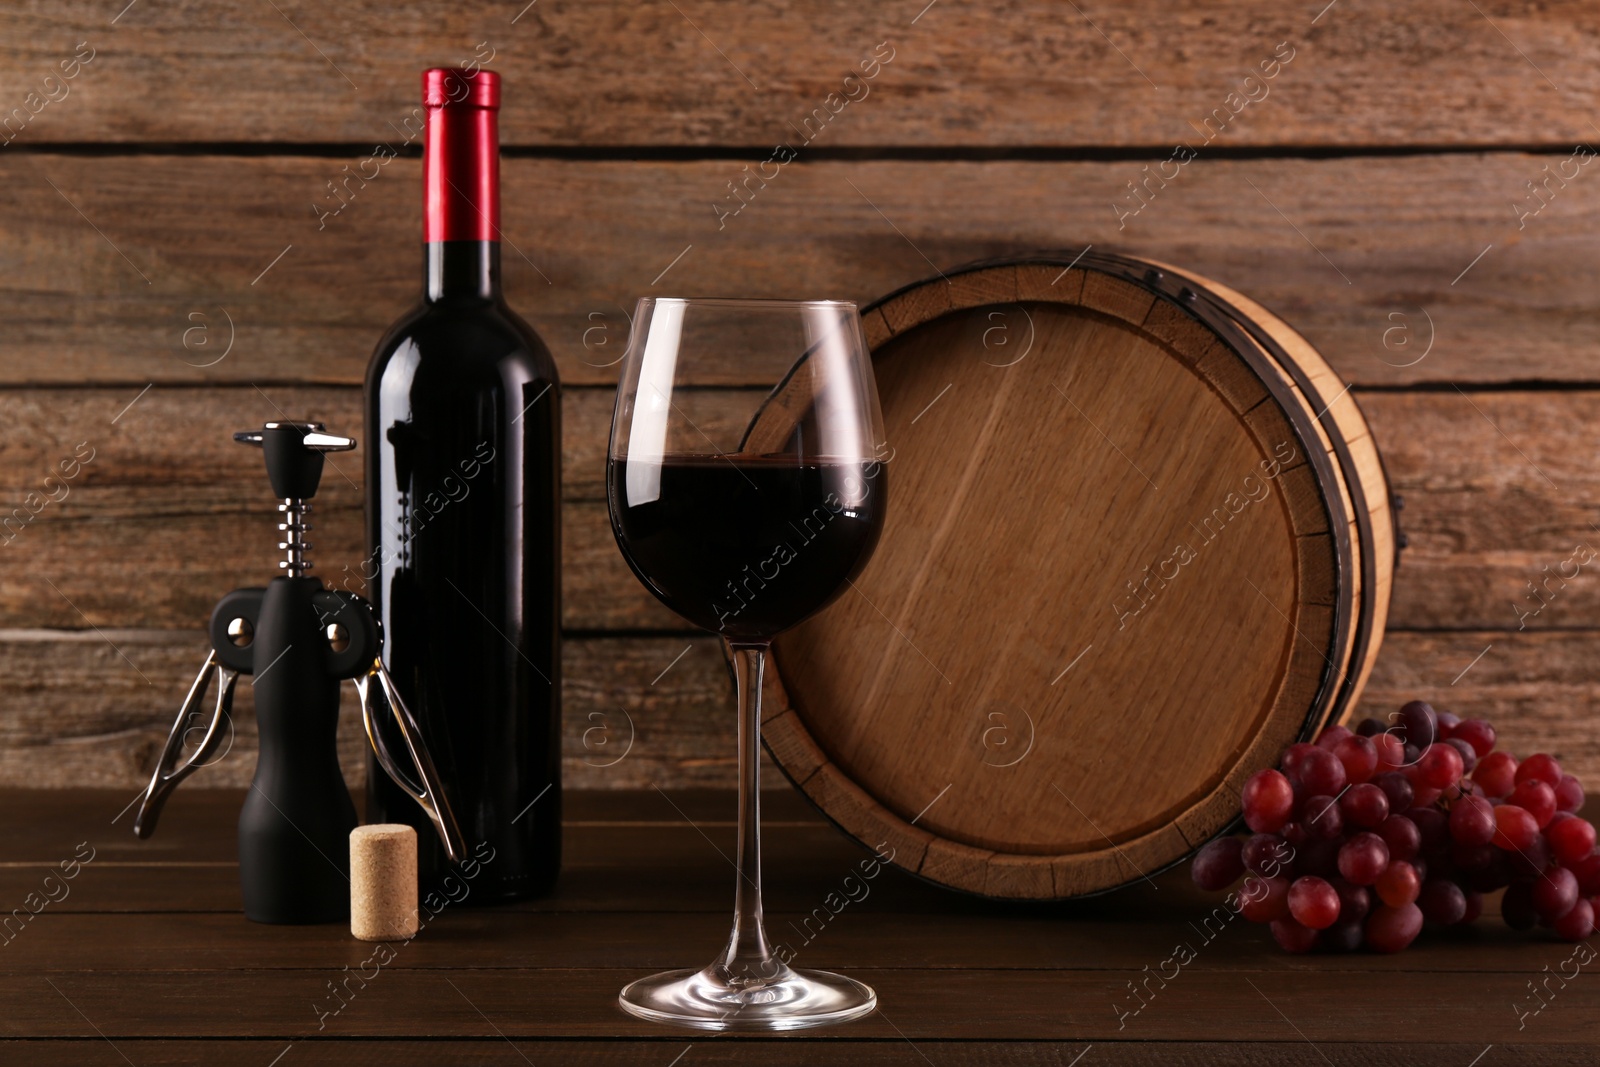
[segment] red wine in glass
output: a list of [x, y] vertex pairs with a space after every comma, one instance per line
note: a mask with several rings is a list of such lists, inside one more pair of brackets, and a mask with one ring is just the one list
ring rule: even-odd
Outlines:
[[888, 469], [883, 464], [825, 460], [797, 463], [785, 458], [738, 455], [677, 455], [664, 458], [660, 470], [660, 493], [656, 498], [633, 506], [627, 496], [627, 479], [612, 475], [608, 480], [620, 495], [612, 502], [617, 541], [634, 572], [664, 604], [692, 623], [734, 641], [766, 641], [814, 614], [834, 599], [863, 566], [876, 544], [883, 520]]

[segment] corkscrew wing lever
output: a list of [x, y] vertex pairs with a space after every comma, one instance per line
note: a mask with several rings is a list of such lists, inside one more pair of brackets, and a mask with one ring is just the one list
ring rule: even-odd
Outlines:
[[[436, 828], [452, 863], [460, 863], [466, 854], [463, 838], [415, 719], [394, 686], [381, 658], [375, 657], [368, 673], [353, 678], [360, 698], [364, 726], [377, 759], [387, 774], [423, 808]], [[372, 687], [375, 678], [396, 723], [421, 782], [415, 783], [392, 756], [374, 719], [376, 698]]]
[[[148, 839], [154, 831], [165, 801], [182, 780], [209, 760], [222, 740], [221, 725], [225, 719], [231, 719], [231, 704], [239, 672], [220, 664], [214, 649], [209, 654], [179, 710], [134, 821], [134, 831], [139, 838]], [[196, 727], [191, 721], [202, 708], [214, 674], [218, 684], [215, 704], [199, 745], [187, 758], [182, 758], [186, 739]]]

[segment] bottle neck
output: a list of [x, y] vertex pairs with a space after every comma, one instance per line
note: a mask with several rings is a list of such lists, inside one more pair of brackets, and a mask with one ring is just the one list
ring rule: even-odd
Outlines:
[[500, 245], [498, 241], [451, 240], [430, 242], [425, 245], [424, 264], [424, 298], [429, 303], [456, 299], [499, 300], [501, 295]]
[[438, 84], [425, 89], [426, 126], [423, 159], [425, 271], [425, 297], [429, 302], [455, 298], [496, 299], [499, 295], [499, 221], [498, 80], [488, 72], [446, 71], [436, 71]]

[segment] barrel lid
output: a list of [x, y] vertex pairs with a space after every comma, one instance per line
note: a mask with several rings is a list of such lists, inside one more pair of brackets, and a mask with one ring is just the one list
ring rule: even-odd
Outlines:
[[865, 311], [889, 446], [887, 524], [872, 563], [839, 602], [777, 641], [765, 739], [777, 762], [832, 819], [871, 847], [890, 846], [898, 863], [938, 883], [996, 897], [1069, 897], [1139, 880], [1185, 855], [1237, 815], [1237, 785], [1328, 712], [1349, 655], [1356, 581], [1338, 546], [1347, 503], [1310, 413], [1256, 373], [1248, 331], [1223, 331], [1184, 305], [1205, 295], [1203, 282], [1171, 278], [1160, 265], [1077, 255], [985, 263], [896, 291]]

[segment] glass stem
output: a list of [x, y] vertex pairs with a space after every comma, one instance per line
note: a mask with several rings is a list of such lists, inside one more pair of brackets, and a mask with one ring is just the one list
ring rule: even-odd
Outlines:
[[759, 984], [776, 978], [785, 966], [773, 956], [764, 928], [761, 883], [760, 837], [760, 711], [766, 644], [730, 646], [738, 694], [738, 776], [739, 780], [737, 877], [734, 922], [727, 948], [717, 962], [733, 984]]

